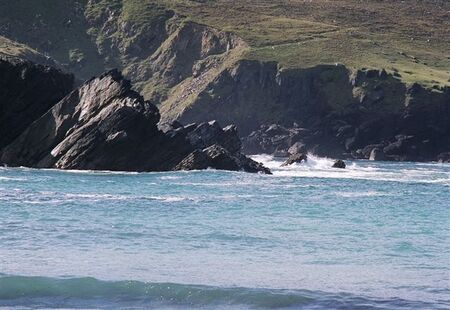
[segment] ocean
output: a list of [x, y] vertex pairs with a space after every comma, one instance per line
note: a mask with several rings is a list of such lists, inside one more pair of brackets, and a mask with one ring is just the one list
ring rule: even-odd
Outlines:
[[17, 309], [44, 308], [217, 309], [450, 309], [450, 165], [433, 163], [401, 163], [350, 161], [346, 170], [330, 168], [333, 160], [311, 156], [308, 163], [280, 168], [281, 160], [262, 155], [253, 157], [273, 170], [274, 175], [264, 175], [210, 170], [186, 172], [146, 173], [41, 170], [24, 168], [0, 168], [0, 307]]

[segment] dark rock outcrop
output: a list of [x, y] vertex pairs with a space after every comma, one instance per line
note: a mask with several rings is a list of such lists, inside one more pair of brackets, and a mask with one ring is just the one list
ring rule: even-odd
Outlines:
[[[256, 113], [255, 117], [249, 117], [250, 109], [236, 112], [238, 103], [233, 101], [233, 96], [221, 94], [220, 98], [227, 98], [228, 102], [222, 102], [219, 106], [212, 102], [210, 109], [215, 108], [212, 114], [220, 120], [219, 109], [226, 108], [232, 109], [226, 113], [226, 117], [233, 116], [240, 119], [225, 119], [238, 125], [245, 122], [245, 128], [253, 127], [252, 131], [243, 137], [243, 149], [246, 154], [264, 153], [288, 156], [290, 147], [302, 145], [302, 152], [310, 152], [317, 155], [343, 159], [369, 159], [373, 149], [378, 148], [372, 159], [400, 161], [436, 161], [439, 154], [450, 152], [450, 88], [427, 89], [418, 84], [406, 85], [384, 70], [359, 70], [353, 73], [340, 66], [334, 67], [322, 66], [309, 70], [294, 70], [269, 73], [268, 64], [262, 65], [258, 75], [260, 86], [252, 111]], [[242, 93], [236, 100], [248, 97], [247, 88], [257, 87], [251, 83], [247, 85], [244, 78], [240, 78], [238, 88]], [[191, 108], [185, 117], [197, 111]], [[226, 84], [229, 90], [234, 88]]]
[[231, 67], [224, 70], [197, 95], [190, 98], [188, 102], [181, 101], [176, 104], [162, 105], [164, 119], [177, 119], [184, 122], [203, 121], [207, 119], [215, 119], [224, 124], [235, 123], [244, 138], [244, 152], [248, 154], [267, 153], [277, 156], [289, 156], [289, 147], [298, 142], [304, 145], [308, 152], [335, 158], [369, 158], [371, 150], [365, 150], [366, 146], [383, 144], [383, 148], [397, 141], [396, 135], [413, 136], [412, 144], [403, 143], [397, 154], [386, 153], [388, 160], [408, 160], [425, 161], [436, 160], [438, 154], [449, 151], [450, 133], [450, 88], [426, 89], [418, 84], [408, 85], [385, 70], [367, 69], [353, 71], [342, 65], [319, 65], [313, 68], [283, 69], [275, 62], [263, 62], [248, 60], [241, 60]]
[[210, 167], [220, 170], [232, 170], [230, 171], [244, 170], [248, 172], [262, 172], [266, 174], [271, 174], [270, 170], [242, 155], [232, 154], [220, 145], [215, 144], [202, 150], [197, 149], [181, 161], [173, 170], [197, 170], [206, 169]]
[[[337, 158], [342, 158], [345, 151], [343, 146], [339, 144], [335, 137], [329, 135], [324, 131], [320, 129], [314, 130], [307, 129], [296, 126], [288, 128], [278, 125], [262, 125], [260, 129], [253, 132], [248, 136], [242, 138], [243, 144], [243, 153], [251, 155], [263, 153], [281, 157], [288, 157], [293, 154], [310, 152], [322, 156], [329, 156]], [[281, 129], [278, 131], [270, 131], [266, 129], [275, 126]]]
[[295, 163], [298, 163], [307, 162], [307, 155], [305, 154], [294, 154], [290, 156], [289, 157], [282, 165], [283, 166], [287, 166], [291, 165]]
[[66, 74], [56, 69], [46, 66], [33, 64], [33, 63], [21, 60], [16, 60], [11, 58], [7, 60], [0, 58], [0, 150], [11, 142], [16, 138], [34, 121], [40, 117], [49, 109], [72, 90], [74, 81], [74, 77], [70, 74]]
[[118, 71], [113, 70], [97, 78], [90, 80], [64, 98], [40, 118], [33, 123], [16, 139], [3, 150], [0, 162], [12, 166], [23, 166], [43, 168], [137, 171], [163, 171], [185, 169], [203, 169], [208, 167], [220, 169], [269, 173], [268, 169], [254, 162], [240, 153], [241, 145], [235, 126], [229, 126], [223, 129], [215, 122], [192, 124], [185, 126], [177, 123], [165, 125], [164, 132], [157, 127], [160, 117], [159, 111], [154, 105], [132, 90], [129, 81], [125, 80]]
[[336, 160], [332, 166], [332, 168], [334, 168], [345, 169], [346, 167], [346, 165], [344, 161], [342, 160]]
[[302, 153], [306, 152], [306, 147], [304, 143], [298, 143], [311, 133], [306, 129], [297, 127], [289, 128], [276, 124], [272, 124], [270, 125], [263, 125], [257, 130], [253, 132], [248, 136], [242, 138], [243, 144], [243, 153], [252, 155], [264, 153], [269, 154], [273, 154], [277, 152], [282, 152], [288, 156], [289, 154]]

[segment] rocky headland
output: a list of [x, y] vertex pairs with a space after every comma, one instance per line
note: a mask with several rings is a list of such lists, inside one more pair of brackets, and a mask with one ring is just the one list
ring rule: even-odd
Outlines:
[[[241, 143], [235, 126], [221, 127], [214, 121], [184, 126], [178, 123], [162, 124], [159, 128], [160, 115], [156, 106], [131, 89], [131, 84], [118, 71], [113, 70], [97, 78], [91, 79], [65, 97], [33, 122], [16, 138], [1, 150], [1, 163], [10, 166], [21, 166], [41, 168], [77, 169], [88, 170], [153, 171], [188, 170], [212, 168], [225, 170], [270, 173], [270, 170], [241, 154]], [[27, 104], [34, 105], [33, 101]], [[34, 116], [40, 113], [35, 111]]]
[[[85, 134], [86, 143], [107, 149], [120, 141], [137, 141], [151, 133], [161, 138], [166, 146], [170, 135], [183, 136], [194, 127], [190, 123], [205, 124], [214, 119], [224, 126], [234, 125], [242, 141], [244, 154], [266, 153], [285, 157], [310, 153], [340, 159], [362, 159], [404, 161], [450, 161], [450, 65], [448, 56], [448, 2], [410, 0], [408, 4], [397, 2], [366, 1], [364, 9], [355, 1], [312, 1], [287, 1], [271, 7], [263, 1], [244, 1], [239, 5], [229, 1], [162, 1], [120, 0], [109, 1], [61, 0], [50, 6], [41, 1], [30, 2], [6, 1], [0, 5], [0, 55], [25, 59], [61, 68], [75, 76], [27, 62], [11, 64], [7, 61], [0, 64], [0, 146], [9, 163], [66, 167], [87, 166], [86, 155], [97, 157], [99, 167], [117, 165], [117, 169], [176, 169], [208, 166], [219, 148], [206, 149], [216, 143], [204, 145], [201, 153], [188, 146], [190, 157], [165, 166], [152, 160], [127, 164], [107, 161], [88, 147], [83, 152], [79, 142]], [[93, 79], [63, 100], [74, 112], [64, 112], [55, 105], [73, 89], [73, 79], [80, 86], [84, 80], [116, 68], [133, 84], [128, 95], [118, 101], [136, 101], [140, 95], [131, 95], [131, 89], [142, 95], [136, 107], [133, 103], [109, 106], [81, 107], [81, 93]], [[63, 133], [47, 135], [49, 145], [36, 154], [28, 147], [22, 152], [17, 151], [19, 135], [32, 126], [43, 126], [42, 118], [47, 111], [46, 120]], [[131, 118], [139, 128], [127, 127], [125, 139], [119, 131], [101, 129], [111, 135], [108, 142], [83, 125], [112, 127]], [[156, 117], [142, 101], [150, 101], [159, 111]], [[73, 115], [87, 109], [89, 118], [78, 119]], [[76, 140], [77, 148], [71, 149], [69, 141]], [[56, 116], [50, 117], [47, 112], [51, 107]], [[238, 162], [241, 157], [227, 150]], [[157, 118], [159, 122], [157, 135], [154, 122]], [[61, 143], [60, 152], [52, 149]], [[72, 154], [80, 160], [71, 161]], [[57, 159], [47, 154], [53, 151]], [[150, 120], [152, 125], [142, 125]]]

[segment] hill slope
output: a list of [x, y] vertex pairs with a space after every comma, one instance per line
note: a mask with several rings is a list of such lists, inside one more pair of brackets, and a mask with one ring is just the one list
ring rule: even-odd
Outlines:
[[374, 67], [399, 72], [405, 82], [419, 82], [427, 86], [438, 85], [449, 85], [450, 67], [450, 33], [445, 30], [450, 28], [450, 2], [443, 0], [371, 1], [347, 0], [327, 1], [283, 0], [275, 2], [268, 0], [249, 1], [212, 0], [208, 1], [166, 0], [64, 0], [60, 1], [50, 0], [19, 0], [0, 2], [0, 35], [9, 39], [1, 39], [0, 52], [8, 54], [19, 53], [15, 41], [54, 59], [84, 79], [113, 67], [125, 69], [148, 58], [180, 25], [191, 21], [197, 24], [206, 25], [221, 31], [231, 32], [247, 43], [249, 47], [240, 58], [279, 62], [285, 68], [304, 68], [322, 64], [341, 63], [351, 68]]
[[[132, 81], [137, 90], [160, 107], [163, 120], [182, 119], [186, 121], [220, 114], [225, 121], [245, 123], [247, 118], [267, 122], [281, 122], [291, 118], [284, 109], [287, 104], [295, 106], [312, 105], [321, 97], [321, 104], [328, 104], [335, 109], [340, 109], [364, 96], [371, 87], [379, 87], [375, 82], [362, 85], [352, 90], [351, 77], [361, 69], [369, 68], [384, 69], [392, 77], [382, 90], [386, 93], [376, 107], [386, 111], [404, 104], [406, 86], [417, 83], [434, 92], [449, 91], [450, 74], [450, 2], [443, 0], [368, 1], [352, 0], [280, 0], [275, 3], [269, 0], [196, 0], [18, 0], [0, 2], [0, 54], [31, 59], [40, 62], [51, 62], [74, 73], [79, 80], [85, 80], [106, 70], [118, 68]], [[276, 94], [301, 84], [315, 94], [307, 94], [305, 89], [292, 91], [291, 99]], [[280, 85], [283, 76], [289, 76], [293, 83]], [[331, 70], [328, 65], [342, 64], [346, 69]], [[259, 123], [253, 122], [247, 131]], [[318, 80], [317, 85], [309, 85]]]
[[121, 70], [143, 96], [159, 106], [162, 123], [179, 120], [185, 123], [217, 119], [224, 125], [235, 123], [243, 136], [266, 124], [276, 123], [286, 126], [303, 127], [311, 132], [311, 139], [322, 145], [337, 144], [337, 153], [356, 154], [366, 146], [388, 147], [392, 144], [403, 145], [407, 140], [412, 151], [424, 149], [423, 155], [408, 158], [436, 158], [437, 152], [445, 152], [450, 140], [449, 118], [450, 91], [450, 2], [443, 0], [406, 0], [402, 1], [372, 0], [281, 0], [276, 2], [267, 0], [196, 0], [19, 0], [0, 2], [0, 57], [16, 57], [51, 63], [75, 74], [79, 81], [113, 68]]

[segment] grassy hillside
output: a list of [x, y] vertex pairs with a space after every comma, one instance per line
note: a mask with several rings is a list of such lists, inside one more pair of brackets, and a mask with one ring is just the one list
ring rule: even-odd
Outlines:
[[354, 68], [372, 67], [398, 71], [405, 82], [419, 82], [428, 86], [436, 84], [450, 85], [450, 2], [445, 0], [408, 0], [402, 1], [362, 0], [282, 0], [278, 1], [264, 0], [242, 0], [236, 1], [224, 0], [196, 1], [162, 0], [160, 2], [191, 20], [218, 28], [234, 32], [243, 38], [251, 47], [245, 57], [252, 59], [279, 61], [284, 67], [309, 67], [323, 63], [341, 63]]
[[[0, 53], [14, 54], [18, 50], [29, 49], [51, 57], [69, 67], [83, 77], [88, 77], [116, 64], [126, 67], [140, 57], [143, 52], [137, 53], [130, 48], [140, 35], [149, 31], [160, 18], [168, 19], [167, 9], [176, 12], [178, 22], [191, 21], [235, 33], [248, 43], [249, 47], [242, 57], [249, 59], [278, 61], [285, 68], [304, 68], [322, 64], [342, 63], [352, 68], [375, 67], [398, 73], [406, 83], [418, 82], [426, 86], [441, 85], [450, 85], [450, 4], [448, 0], [407, 0], [401, 1], [373, 0], [223, 0], [56, 0], [0, 0], [0, 35], [9, 39], [0, 39]], [[103, 23], [108, 23], [111, 17], [117, 19], [116, 26], [101, 30]], [[115, 50], [107, 50], [112, 45], [120, 46]]]

